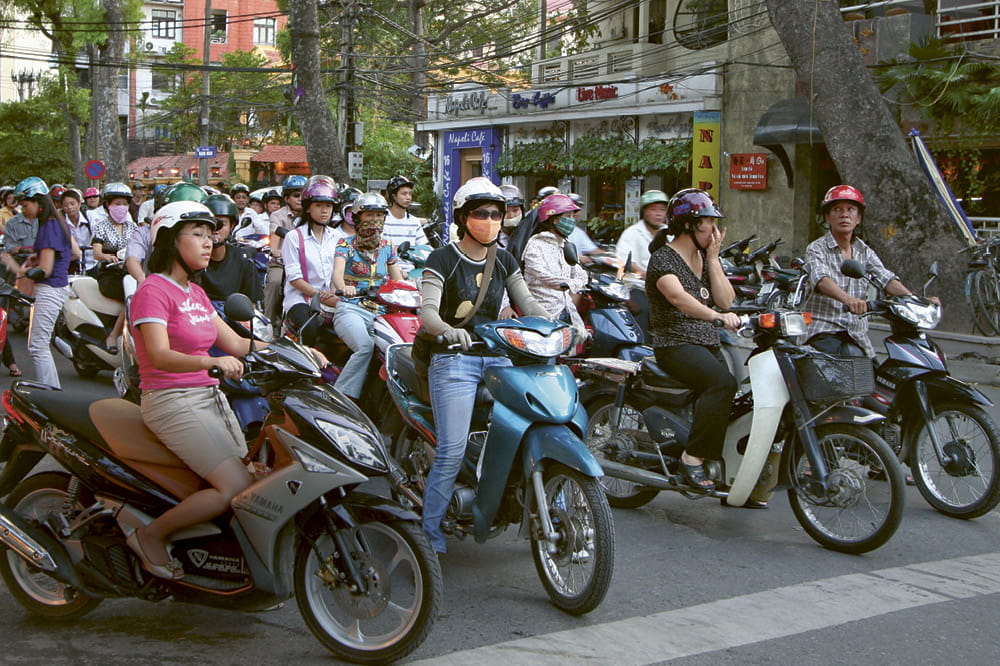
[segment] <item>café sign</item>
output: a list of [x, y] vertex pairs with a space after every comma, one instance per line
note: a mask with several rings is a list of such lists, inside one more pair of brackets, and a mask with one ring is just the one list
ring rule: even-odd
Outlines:
[[447, 98], [445, 105], [445, 115], [459, 116], [467, 113], [484, 115], [487, 110], [490, 96], [488, 92], [484, 91], [452, 95]]

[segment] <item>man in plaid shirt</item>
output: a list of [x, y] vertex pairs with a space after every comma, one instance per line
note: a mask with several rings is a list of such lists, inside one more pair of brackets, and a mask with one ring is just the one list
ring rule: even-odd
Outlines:
[[802, 309], [813, 315], [806, 337], [809, 344], [820, 351], [834, 355], [875, 357], [874, 348], [868, 336], [868, 318], [859, 316], [868, 311], [866, 294], [869, 283], [866, 279], [846, 277], [839, 269], [843, 261], [853, 258], [866, 267], [875, 284], [883, 286], [890, 295], [907, 295], [911, 293], [892, 272], [886, 269], [876, 254], [855, 232], [861, 223], [865, 202], [860, 190], [848, 185], [838, 185], [827, 192], [821, 205], [821, 211], [830, 231], [807, 247], [806, 268], [811, 289]]

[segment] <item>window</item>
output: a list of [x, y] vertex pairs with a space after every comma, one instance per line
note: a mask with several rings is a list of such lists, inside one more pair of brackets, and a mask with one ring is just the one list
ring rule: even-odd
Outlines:
[[600, 67], [600, 59], [597, 55], [591, 57], [574, 60], [571, 64], [571, 79], [576, 80], [586, 80], [598, 76]]
[[678, 42], [689, 49], [703, 49], [727, 41], [728, 23], [728, 0], [680, 0], [674, 18], [674, 33]]
[[261, 45], [274, 46], [276, 43], [276, 18], [256, 18], [254, 21], [254, 34], [253, 41], [255, 45]]
[[212, 19], [212, 34], [211, 41], [214, 43], [226, 43], [227, 39], [227, 10], [213, 10]]
[[163, 70], [153, 69], [151, 76], [151, 86], [152, 90], [166, 92], [172, 91], [174, 87], [174, 79], [172, 75]]
[[542, 65], [541, 77], [543, 82], [554, 82], [562, 80], [562, 73], [561, 64], [557, 63], [553, 64]]
[[120, 90], [129, 90], [129, 70], [124, 68], [119, 71], [117, 79], [117, 88]]
[[151, 14], [152, 36], [162, 38], [175, 39], [177, 12], [173, 10], [165, 10], [153, 9]]

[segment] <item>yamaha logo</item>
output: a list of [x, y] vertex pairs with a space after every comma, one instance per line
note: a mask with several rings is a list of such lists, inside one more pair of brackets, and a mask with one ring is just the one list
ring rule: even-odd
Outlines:
[[207, 551], [200, 549], [189, 549], [187, 553], [192, 563], [198, 568], [202, 568], [209, 558], [209, 554]]

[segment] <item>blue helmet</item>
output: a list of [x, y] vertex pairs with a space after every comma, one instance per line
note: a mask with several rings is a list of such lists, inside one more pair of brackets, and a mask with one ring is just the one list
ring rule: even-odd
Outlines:
[[307, 181], [305, 177], [301, 175], [291, 175], [286, 178], [282, 186], [282, 196], [286, 196], [290, 193], [303, 190], [306, 187]]
[[15, 199], [19, 201], [23, 199], [31, 199], [36, 197], [49, 195], [49, 187], [41, 178], [33, 176], [24, 179], [15, 186], [14, 191]]

